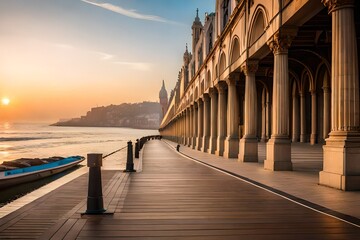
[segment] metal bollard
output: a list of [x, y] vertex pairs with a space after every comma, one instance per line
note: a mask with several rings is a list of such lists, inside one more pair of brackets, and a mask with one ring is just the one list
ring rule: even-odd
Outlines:
[[176, 147], [176, 149], [179, 153], [180, 147], [179, 143]]
[[138, 160], [139, 156], [140, 146], [139, 147], [140, 142], [139, 144], [139, 139], [137, 139], [135, 145], [135, 158], [137, 158]]
[[102, 154], [88, 154], [87, 157], [87, 165], [89, 168], [89, 177], [88, 188], [87, 209], [85, 213], [86, 214], [101, 214], [105, 212], [106, 210], [104, 209], [103, 202], [102, 186], [101, 175], [102, 158]]
[[128, 145], [127, 152], [127, 157], [126, 170], [123, 171], [125, 172], [136, 172], [136, 170], [134, 170], [133, 155], [133, 146], [131, 141], [130, 141], [126, 144]]

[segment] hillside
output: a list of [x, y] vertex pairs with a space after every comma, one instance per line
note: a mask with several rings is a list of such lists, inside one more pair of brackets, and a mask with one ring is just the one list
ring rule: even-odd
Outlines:
[[52, 125], [55, 126], [64, 126], [109, 127], [127, 127], [131, 128], [152, 129], [158, 129], [162, 116], [160, 104], [156, 102], [144, 102], [140, 103], [131, 104], [127, 103], [124, 103], [120, 105], [114, 105], [99, 107], [92, 108], [86, 115], [79, 118], [75, 118], [65, 121], [60, 121]]

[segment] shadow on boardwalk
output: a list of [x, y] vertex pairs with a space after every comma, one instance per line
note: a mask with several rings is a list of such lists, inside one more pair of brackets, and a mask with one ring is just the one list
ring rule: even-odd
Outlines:
[[143, 154], [142, 172], [130, 175], [111, 171], [104, 171], [104, 195], [107, 208], [115, 211], [114, 215], [100, 216], [85, 216], [81, 217], [80, 212], [84, 210], [86, 182], [86, 174], [0, 220], [0, 239], [12, 238], [16, 239], [41, 237], [46, 239], [171, 239], [355, 239], [359, 236], [360, 232], [359, 228], [355, 226], [304, 207], [272, 193], [210, 168], [185, 158], [177, 153], [162, 141], [152, 141], [146, 144]]

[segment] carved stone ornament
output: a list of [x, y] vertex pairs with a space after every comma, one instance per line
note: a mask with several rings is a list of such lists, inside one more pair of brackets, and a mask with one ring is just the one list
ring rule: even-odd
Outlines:
[[294, 37], [293, 35], [287, 34], [281, 36], [278, 34], [276, 34], [273, 39], [268, 41], [268, 43], [267, 43], [272, 52], [275, 54], [283, 52], [287, 52], [291, 44]]
[[248, 63], [241, 66], [241, 68], [242, 72], [246, 75], [253, 73], [257, 73], [256, 72], [258, 69], [258, 64], [254, 62], [252, 63]]
[[329, 14], [334, 11], [345, 7], [354, 7], [354, 0], [322, 0], [322, 3], [328, 8], [328, 12]]

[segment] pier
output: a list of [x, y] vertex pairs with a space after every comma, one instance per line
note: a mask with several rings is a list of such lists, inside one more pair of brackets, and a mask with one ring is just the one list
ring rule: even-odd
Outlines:
[[[89, 215], [82, 214], [86, 211], [87, 183], [88, 173], [82, 175], [18, 209], [0, 219], [0, 239], [180, 239], [326, 239], [356, 239], [360, 234], [360, 192], [345, 192], [318, 185], [316, 181], [316, 172], [307, 171], [302, 168], [302, 161], [299, 157], [299, 171], [285, 172], [265, 171], [259, 163], [244, 163], [203, 153], [184, 146], [180, 146], [180, 152], [176, 151], [176, 144], [166, 140], [153, 140], [146, 143], [140, 154], [140, 159], [134, 162], [136, 173], [126, 173], [119, 170], [102, 170], [104, 207], [109, 214]], [[292, 155], [297, 156], [297, 150], [302, 151], [294, 145]], [[263, 151], [260, 144], [259, 157]], [[314, 149], [312, 154], [319, 150]]]

